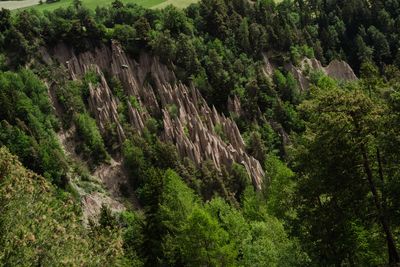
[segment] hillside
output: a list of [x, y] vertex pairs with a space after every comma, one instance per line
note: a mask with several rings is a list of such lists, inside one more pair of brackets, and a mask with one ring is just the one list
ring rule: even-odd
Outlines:
[[117, 229], [108, 229], [100, 225], [85, 229], [80, 220], [80, 207], [75, 205], [73, 196], [59, 191], [45, 179], [25, 169], [15, 156], [12, 156], [6, 148], [0, 147], [0, 202], [1, 206], [0, 221], [1, 244], [0, 261], [1, 265], [18, 266], [39, 265], [50, 266], [61, 265], [76, 266], [80, 265], [91, 266], [108, 264], [115, 265], [122, 259], [122, 249], [119, 244], [121, 236]]
[[[187, 7], [166, 5], [171, 2], [146, 1], [133, 5], [117, 0], [95, 8], [99, 2], [60, 2], [17, 11], [0, 9], [0, 266], [11, 266], [318, 266], [395, 266], [400, 265], [399, 246], [400, 140], [400, 42], [400, 1], [292, 1], [202, 0]], [[49, 6], [49, 12], [36, 12]], [[174, 1], [179, 6], [187, 1]]]

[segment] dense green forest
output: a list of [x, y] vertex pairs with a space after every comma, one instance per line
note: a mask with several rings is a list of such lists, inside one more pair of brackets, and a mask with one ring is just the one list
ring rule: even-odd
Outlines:
[[[3, 8], [0, 13], [0, 266], [326, 266], [396, 266], [400, 265], [400, 85], [400, 1], [334, 0], [285, 0], [278, 4], [271, 0], [203, 0], [182, 10], [169, 6], [159, 10], [152, 10], [115, 0], [111, 6], [99, 7], [94, 11], [85, 8], [79, 0], [70, 7], [42, 13], [33, 10], [13, 13]], [[197, 88], [209, 106], [235, 121], [245, 142], [246, 152], [257, 160], [265, 171], [261, 189], [255, 188], [245, 168], [238, 161], [228, 170], [217, 170], [210, 160], [197, 165], [188, 158], [180, 156], [174, 143], [162, 141], [163, 119], [156, 114], [147, 120], [142, 134], [133, 131], [128, 122], [132, 106], [140, 112], [150, 107], [141, 107], [137, 99], [125, 93], [122, 82], [108, 74], [105, 78], [118, 103], [118, 116], [126, 135], [122, 146], [118, 145], [117, 125], [112, 124], [102, 127], [90, 108], [92, 88], [105, 83], [96, 71], [88, 70], [78, 79], [70, 79], [62, 62], [47, 62], [41, 56], [63, 42], [77, 54], [110, 45], [117, 41], [131, 58], [136, 59], [146, 52], [168, 67], [183, 84]], [[104, 205], [98, 216], [83, 223], [81, 201], [83, 188], [88, 191], [98, 190], [92, 176], [98, 168], [112, 164], [115, 159], [121, 159], [127, 184], [120, 188], [128, 207], [123, 212], [114, 212]], [[319, 60], [324, 66], [333, 60], [343, 60], [349, 63], [359, 79], [348, 82], [333, 79], [322, 71], [302, 66], [304, 57]], [[68, 153], [60, 137], [68, 129], [76, 129], [74, 155]], [[286, 68], [287, 64], [300, 69], [309, 82], [307, 89], [303, 90], [297, 77]], [[227, 104], [234, 96], [241, 104], [241, 111], [233, 114]], [[226, 143], [227, 137], [219, 124], [213, 129]], [[271, 75], [265, 73], [266, 56], [274, 67]], [[170, 105], [167, 110], [172, 117], [180, 116], [176, 106]], [[146, 79], [146, 83], [154, 87], [155, 80]]]

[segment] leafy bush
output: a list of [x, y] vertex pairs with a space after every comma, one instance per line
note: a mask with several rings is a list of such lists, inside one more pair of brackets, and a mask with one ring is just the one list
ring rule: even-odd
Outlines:
[[94, 163], [100, 163], [106, 161], [109, 157], [107, 152], [102, 138], [98, 128], [97, 129], [96, 121], [92, 118], [86, 113], [81, 114], [77, 114], [75, 118], [75, 123], [77, 128], [77, 132], [78, 138], [82, 141], [82, 145], [78, 149], [86, 158], [94, 161]]

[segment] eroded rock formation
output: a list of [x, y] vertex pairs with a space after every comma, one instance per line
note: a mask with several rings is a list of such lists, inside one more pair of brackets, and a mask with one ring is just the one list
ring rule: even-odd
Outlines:
[[[260, 163], [245, 152], [245, 145], [235, 122], [218, 113], [216, 109], [207, 105], [197, 89], [179, 83], [172, 72], [155, 58], [143, 53], [136, 62], [128, 57], [118, 44], [112, 42], [111, 47], [105, 46], [77, 55], [70, 49], [63, 45], [59, 45], [52, 51], [53, 57], [66, 66], [72, 79], [80, 79], [88, 70], [95, 71], [100, 77], [100, 84], [90, 86], [89, 108], [95, 116], [100, 129], [105, 134], [106, 125], [115, 124], [121, 144], [125, 138], [125, 133], [120, 124], [117, 108], [118, 100], [114, 97], [104, 76], [105, 72], [118, 78], [121, 82], [127, 95], [133, 97], [137, 100], [138, 106], [127, 103], [130, 123], [135, 130], [140, 133], [151, 116], [162, 117], [164, 128], [163, 139], [176, 145], [178, 151], [181, 156], [190, 158], [199, 166], [206, 160], [212, 160], [216, 168], [220, 169], [224, 166], [229, 170], [234, 162], [238, 163], [243, 165], [252, 179], [253, 184], [257, 189], [261, 189], [264, 173]], [[236, 99], [232, 99], [230, 104], [233, 112], [240, 112], [240, 102]]]
[[353, 70], [348, 63], [344, 61], [334, 60], [325, 68], [324, 69], [328, 76], [329, 76], [335, 79], [346, 81], [350, 81], [357, 80], [357, 78]]
[[235, 94], [233, 97], [229, 97], [228, 99], [227, 106], [229, 112], [234, 115], [238, 116], [242, 115], [242, 110], [241, 103], [239, 99]]
[[[338, 80], [345, 81], [352, 81], [357, 80], [357, 78], [349, 64], [347, 62], [338, 60], [333, 60], [328, 66], [324, 67], [319, 60], [315, 59], [304, 58], [300, 63], [299, 66], [296, 66], [291, 63], [286, 64], [284, 67], [287, 71], [291, 72], [294, 77], [298, 82], [301, 90], [303, 91], [308, 89], [310, 84], [309, 80], [308, 75], [311, 71], [320, 71], [330, 77]], [[266, 55], [263, 55], [264, 64], [263, 69], [264, 74], [269, 77], [273, 75], [274, 70], [276, 67], [271, 63]]]
[[113, 95], [101, 71], [97, 65], [94, 69], [100, 78], [99, 84], [95, 85], [89, 84], [89, 107], [91, 111], [95, 116], [100, 130], [103, 135], [105, 135], [107, 131], [107, 127], [111, 127], [114, 123], [116, 129], [120, 144], [125, 140], [125, 135], [122, 127], [119, 121], [117, 107], [117, 101]]

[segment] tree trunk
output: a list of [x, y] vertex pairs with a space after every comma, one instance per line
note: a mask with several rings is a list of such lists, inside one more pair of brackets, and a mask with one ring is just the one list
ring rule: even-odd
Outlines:
[[382, 205], [385, 216], [387, 216], [387, 197], [386, 192], [384, 175], [383, 170], [382, 159], [381, 154], [379, 149], [378, 147], [376, 153], [377, 155], [378, 167], [380, 179], [381, 180], [382, 196]]
[[390, 227], [388, 221], [386, 214], [383, 212], [382, 207], [377, 190], [376, 186], [373, 179], [373, 175], [368, 158], [368, 154], [364, 144], [361, 144], [361, 148], [363, 160], [364, 169], [366, 173], [370, 188], [374, 198], [375, 205], [379, 215], [379, 219], [382, 225], [384, 233], [385, 233], [387, 242], [389, 258], [389, 264], [399, 263], [400, 259], [396, 247]]

